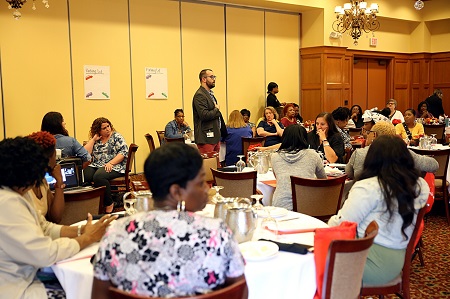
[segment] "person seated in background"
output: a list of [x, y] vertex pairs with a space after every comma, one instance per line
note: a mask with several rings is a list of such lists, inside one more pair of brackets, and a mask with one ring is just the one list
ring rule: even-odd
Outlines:
[[37, 211], [48, 220], [55, 223], [59, 223], [61, 221], [65, 205], [64, 196], [64, 189], [65, 185], [63, 181], [60, 164], [56, 164], [56, 150], [55, 148], [56, 140], [54, 136], [48, 132], [44, 131], [31, 133], [28, 137], [36, 142], [42, 148], [43, 152], [47, 159], [47, 164], [46, 171], [55, 179], [54, 188], [54, 193], [50, 190], [48, 182], [45, 178], [36, 184], [23, 195], [28, 201], [33, 202]]
[[265, 147], [273, 145], [281, 142], [281, 137], [283, 133], [284, 126], [278, 121], [278, 115], [276, 111], [273, 107], [266, 107], [264, 110], [264, 120], [259, 123], [257, 129], [257, 134], [262, 137], [266, 137], [264, 144]]
[[81, 158], [83, 162], [87, 162], [91, 160], [91, 156], [85, 147], [84, 147], [74, 138], [69, 136], [64, 119], [61, 113], [57, 112], [48, 112], [42, 119], [41, 127], [41, 131], [46, 131], [54, 135], [56, 139], [56, 148], [62, 150], [62, 157], [77, 157]]
[[393, 124], [395, 125], [399, 123], [403, 123], [404, 122], [404, 118], [402, 113], [398, 110], [396, 110], [397, 105], [397, 101], [395, 99], [391, 99], [387, 101], [386, 106], [390, 111], [388, 117]]
[[244, 108], [240, 112], [243, 117], [245, 123], [251, 128], [252, 132], [252, 136], [253, 138], [256, 137], [256, 125], [254, 123], [250, 122], [250, 118], [251, 114], [249, 110]]
[[415, 166], [414, 160], [403, 141], [396, 136], [386, 135], [377, 138], [369, 148], [364, 163], [363, 171], [351, 189], [348, 197], [338, 214], [330, 218], [327, 225], [336, 226], [345, 221], [357, 222], [357, 235], [362, 238], [368, 225], [375, 220], [379, 226], [378, 233], [369, 251], [364, 270], [363, 279], [363, 285], [378, 285], [385, 284], [397, 277], [402, 270], [407, 246], [415, 227], [418, 210], [426, 204], [430, 190], [425, 180], [420, 177], [420, 173]]
[[301, 115], [299, 113], [299, 105], [295, 103], [291, 103], [294, 105], [295, 117], [297, 121], [297, 124], [301, 124], [303, 123], [303, 119]]
[[351, 112], [351, 116], [350, 118], [353, 123], [355, 128], [361, 128], [364, 124], [362, 114], [363, 116], [363, 113], [362, 108], [358, 105], [353, 105], [350, 110]]
[[326, 160], [330, 163], [343, 163], [343, 156], [345, 155], [344, 144], [343, 140], [337, 129], [332, 115], [326, 112], [322, 112], [316, 117], [314, 129], [307, 134], [307, 140], [310, 146], [310, 148], [315, 150], [322, 155], [324, 160]]
[[252, 137], [252, 131], [250, 127], [245, 123], [243, 118], [241, 114], [238, 110], [234, 110], [230, 113], [227, 125], [227, 135], [224, 140], [226, 144], [226, 149], [225, 162], [226, 166], [230, 166], [235, 164], [239, 159], [236, 155], [243, 155], [242, 148], [242, 137]]
[[0, 259], [1, 263], [0, 272], [0, 289], [2, 298], [31, 298], [36, 299], [59, 298], [66, 298], [63, 289], [46, 288], [42, 282], [37, 279], [36, 274], [39, 268], [48, 267], [57, 262], [72, 256], [93, 243], [99, 241], [111, 221], [116, 220], [117, 216], [106, 215], [92, 225], [92, 215], [89, 215], [86, 225], [74, 226], [63, 226], [48, 222], [35, 208], [33, 202], [23, 195], [30, 190], [38, 183], [44, 180], [45, 172], [48, 167], [49, 159], [43, 148], [32, 139], [27, 137], [5, 138], [0, 144], [0, 205], [0, 240]]
[[415, 146], [419, 145], [419, 137], [424, 135], [424, 128], [422, 124], [415, 122], [416, 118], [415, 117], [416, 113], [414, 109], [410, 108], [405, 111], [404, 116], [405, 122], [395, 125], [396, 134], [400, 136], [408, 145]]
[[371, 110], [366, 110], [363, 115], [363, 122], [364, 124], [362, 128], [362, 133], [365, 139], [367, 139], [367, 136], [370, 132], [373, 126], [379, 121], [386, 121], [390, 122], [389, 118], [388, 118], [380, 113], [381, 112], [376, 109], [378, 108], [375, 108]]
[[104, 199], [105, 213], [112, 213], [114, 206], [111, 194], [111, 188], [109, 180], [119, 177], [124, 176], [125, 172], [128, 152], [128, 147], [123, 136], [116, 131], [110, 121], [102, 116], [94, 120], [90, 129], [90, 140], [85, 146], [92, 155], [92, 163], [84, 169], [85, 182], [94, 182], [95, 187], [105, 186], [105, 195]]
[[434, 118], [433, 114], [431, 114], [428, 110], [428, 103], [425, 101], [421, 101], [418, 106], [418, 110], [416, 114], [416, 117], [419, 118]]
[[438, 118], [439, 116], [443, 116], [445, 115], [442, 102], [443, 94], [443, 92], [439, 89], [435, 89], [432, 95], [428, 97], [425, 101], [427, 102], [428, 106], [428, 111], [433, 115]]
[[99, 249], [94, 259], [94, 277], [92, 296], [98, 299], [109, 298], [107, 289], [111, 286], [136, 295], [167, 298], [171, 297], [192, 296], [209, 292], [229, 285], [244, 278], [244, 260], [231, 231], [220, 218], [205, 217], [194, 212], [202, 210], [208, 201], [208, 187], [205, 181], [205, 172], [203, 166], [203, 161], [197, 149], [182, 143], [170, 143], [151, 152], [144, 165], [144, 173], [153, 195], [154, 203], [154, 210], [140, 213], [121, 219], [113, 223], [100, 243]]
[[285, 128], [291, 125], [296, 124], [297, 124], [297, 120], [295, 116], [295, 112], [294, 105], [291, 103], [284, 105], [283, 113], [284, 115], [280, 122], [282, 123]]
[[306, 140], [307, 132], [302, 126], [296, 124], [285, 128], [282, 138], [282, 142], [278, 150], [271, 155], [272, 168], [277, 180], [277, 185], [273, 197], [273, 205], [291, 210], [293, 209], [291, 183], [290, 176], [295, 176], [305, 178], [327, 178], [324, 168], [322, 159], [315, 150], [309, 149], [309, 145]]
[[183, 109], [176, 109], [174, 112], [174, 120], [170, 121], [166, 126], [165, 128], [165, 132], [164, 136], [167, 138], [179, 138], [184, 137], [185, 139], [189, 138], [188, 133], [192, 131], [188, 124], [185, 120]]
[[[345, 172], [350, 179], [358, 178], [363, 170], [364, 163], [365, 159], [370, 147], [371, 143], [377, 138], [384, 135], [395, 136], [396, 134], [395, 127], [388, 121], [378, 121], [372, 128], [368, 134], [365, 147], [360, 149], [356, 149], [352, 154], [345, 168]], [[438, 162], [434, 158], [417, 154], [411, 150], [408, 149], [414, 161], [415, 168], [422, 172], [434, 172], [438, 170], [439, 166]], [[389, 146], [386, 150], [390, 150]]]
[[344, 130], [346, 127], [348, 123], [350, 116], [350, 110], [346, 107], [339, 107], [333, 111], [332, 114], [337, 129], [343, 140], [345, 150], [350, 150], [352, 149], [352, 145], [350, 142], [350, 136], [348, 132]]

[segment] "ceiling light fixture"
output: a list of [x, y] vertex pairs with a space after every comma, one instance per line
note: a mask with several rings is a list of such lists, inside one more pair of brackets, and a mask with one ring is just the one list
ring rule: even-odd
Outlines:
[[[21, 9], [23, 5], [28, 1], [26, 0], [6, 0], [7, 3], [9, 3], [8, 9], [15, 9], [14, 13], [13, 11], [13, 15], [14, 19], [19, 20], [21, 16], [19, 9]], [[44, 3], [45, 8], [49, 8], [48, 0], [42, 0], [43, 5]], [[32, 9], [36, 11], [35, 0], [33, 0]]]

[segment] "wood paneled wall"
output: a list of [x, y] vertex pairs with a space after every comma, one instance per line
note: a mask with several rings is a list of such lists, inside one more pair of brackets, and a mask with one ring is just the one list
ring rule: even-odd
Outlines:
[[[352, 91], [353, 77], [353, 61], [355, 57], [364, 58], [376, 58], [386, 60], [387, 66], [387, 74], [385, 79], [387, 83], [385, 99], [380, 99], [380, 104], [391, 98], [397, 99], [398, 109], [402, 111], [410, 107], [417, 108], [418, 104], [431, 94], [435, 88], [440, 88], [444, 94], [444, 110], [450, 115], [450, 101], [445, 101], [445, 96], [450, 97], [450, 52], [440, 53], [418, 53], [412, 54], [363, 51], [351, 50], [341, 47], [323, 47], [304, 48], [300, 50], [301, 68], [301, 109], [304, 119], [314, 119], [319, 112], [326, 111], [330, 112], [339, 106], [346, 106], [350, 108], [354, 102]], [[356, 99], [354, 104], [359, 104]], [[373, 107], [362, 107], [364, 109]]]

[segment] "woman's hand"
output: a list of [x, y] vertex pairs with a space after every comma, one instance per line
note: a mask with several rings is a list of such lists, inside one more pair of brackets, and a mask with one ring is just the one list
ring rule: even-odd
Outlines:
[[80, 249], [84, 249], [92, 243], [100, 241], [110, 223], [118, 218], [118, 215], [105, 215], [94, 224], [92, 224], [92, 216], [89, 212], [87, 222], [82, 231], [82, 234], [76, 238], [80, 245]]
[[52, 171], [51, 175], [55, 178], [56, 181], [55, 186], [57, 188], [62, 188], [66, 187], [64, 185], [62, 176], [61, 171], [61, 166], [60, 164], [56, 164]]
[[270, 123], [274, 125], [278, 124], [277, 120], [275, 119], [273, 119], [270, 121], [267, 122]]
[[108, 172], [108, 173], [112, 171], [114, 165], [110, 162], [109, 162], [107, 163], [106, 163], [104, 167], [106, 172]]
[[352, 120], [357, 120], [358, 113], [357, 115], [357, 113], [353, 113], [351, 117]]
[[317, 134], [319, 138], [321, 143], [324, 142], [322, 141], [327, 139], [326, 132], [326, 131], [321, 129], [317, 129], [317, 133], [315, 134]]
[[102, 137], [97, 134], [96, 134], [91, 138], [95, 141], [97, 141], [101, 139], [101, 138]]

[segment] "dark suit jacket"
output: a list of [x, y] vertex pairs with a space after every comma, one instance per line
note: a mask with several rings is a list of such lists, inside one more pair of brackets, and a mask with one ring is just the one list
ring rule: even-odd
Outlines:
[[[221, 135], [219, 127], [219, 118], [223, 119], [220, 111], [215, 106], [215, 102], [211, 97], [209, 93], [204, 87], [200, 86], [200, 87], [194, 95], [192, 104], [193, 108], [194, 129], [195, 143], [200, 144], [215, 144], [219, 142]], [[214, 136], [212, 137], [207, 137], [207, 132], [212, 132]], [[225, 126], [222, 124], [223, 128]]]

